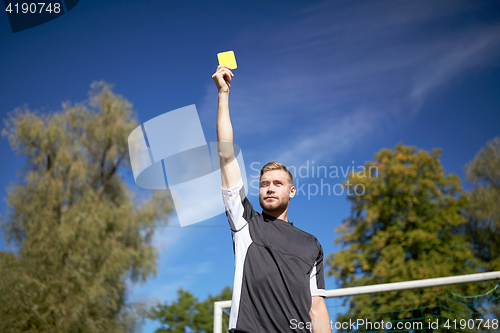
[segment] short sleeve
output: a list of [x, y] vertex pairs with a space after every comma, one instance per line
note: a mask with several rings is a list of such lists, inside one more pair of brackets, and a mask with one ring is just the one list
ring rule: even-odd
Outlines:
[[237, 232], [243, 228], [252, 218], [256, 213], [253, 208], [252, 204], [250, 203], [246, 197], [245, 192], [243, 181], [241, 178], [239, 182], [236, 186], [228, 189], [222, 188], [222, 194], [227, 216], [229, 221], [230, 227], [233, 232]]
[[311, 296], [321, 296], [326, 297], [325, 284], [324, 274], [323, 259], [323, 251], [320, 243], [316, 240], [319, 249], [318, 254], [316, 259], [312, 270], [310, 274], [310, 286]]

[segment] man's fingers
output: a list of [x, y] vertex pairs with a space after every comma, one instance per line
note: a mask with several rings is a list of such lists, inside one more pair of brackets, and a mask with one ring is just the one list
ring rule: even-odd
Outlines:
[[[233, 77], [234, 75], [231, 71], [225, 68], [218, 68], [218, 70], [212, 75], [212, 79], [213, 78], [218, 75], [224, 76]], [[221, 67], [220, 65], [219, 67]]]
[[234, 75], [231, 71], [229, 66], [223, 65], [219, 65], [217, 68], [216, 72], [212, 75], [212, 78], [216, 84], [219, 90], [225, 86], [227, 86], [227, 88], [230, 88], [230, 82], [232, 78]]
[[219, 65], [216, 72], [228, 72], [231, 76], [235, 76], [234, 75], [232, 72], [230, 67], [228, 66], [223, 65]]
[[231, 81], [231, 78], [234, 76], [231, 71], [224, 68], [225, 69], [218, 70], [211, 78], [218, 77], [222, 78], [227, 81]]

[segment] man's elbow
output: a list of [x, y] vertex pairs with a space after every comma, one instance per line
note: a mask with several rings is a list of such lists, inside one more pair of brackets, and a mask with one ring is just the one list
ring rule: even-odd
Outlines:
[[223, 142], [219, 142], [218, 145], [218, 152], [220, 160], [226, 164], [232, 161], [235, 157], [233, 144], [231, 143]]
[[233, 160], [235, 159], [235, 157], [234, 153], [227, 152], [225, 153], [220, 153], [219, 151], [219, 155], [220, 161], [221, 166], [224, 166], [228, 164]]

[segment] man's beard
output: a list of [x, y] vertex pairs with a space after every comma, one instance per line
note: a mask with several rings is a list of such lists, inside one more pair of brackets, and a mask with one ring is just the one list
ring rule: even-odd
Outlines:
[[266, 203], [262, 198], [259, 198], [259, 202], [261, 207], [264, 211], [271, 212], [282, 212], [286, 210], [288, 206], [288, 202], [284, 201], [280, 201], [276, 206], [276, 202], [272, 201], [270, 203]]

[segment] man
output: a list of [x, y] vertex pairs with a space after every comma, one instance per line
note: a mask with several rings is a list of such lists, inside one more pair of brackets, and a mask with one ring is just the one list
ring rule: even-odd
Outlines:
[[235, 257], [235, 273], [229, 331], [234, 332], [260, 333], [289, 332], [331, 332], [329, 315], [324, 301], [325, 292], [323, 266], [323, 252], [320, 244], [315, 237], [295, 227], [288, 220], [287, 213], [289, 201], [296, 193], [291, 174], [284, 165], [274, 162], [269, 163], [262, 168], [260, 178], [259, 202], [262, 208], [262, 214], [255, 211], [245, 195], [240, 169], [233, 150], [233, 132], [229, 114], [228, 99], [231, 78], [234, 76], [229, 67], [220, 65], [212, 77], [218, 89], [217, 131], [222, 178], [222, 192], [228, 218], [232, 232]]

